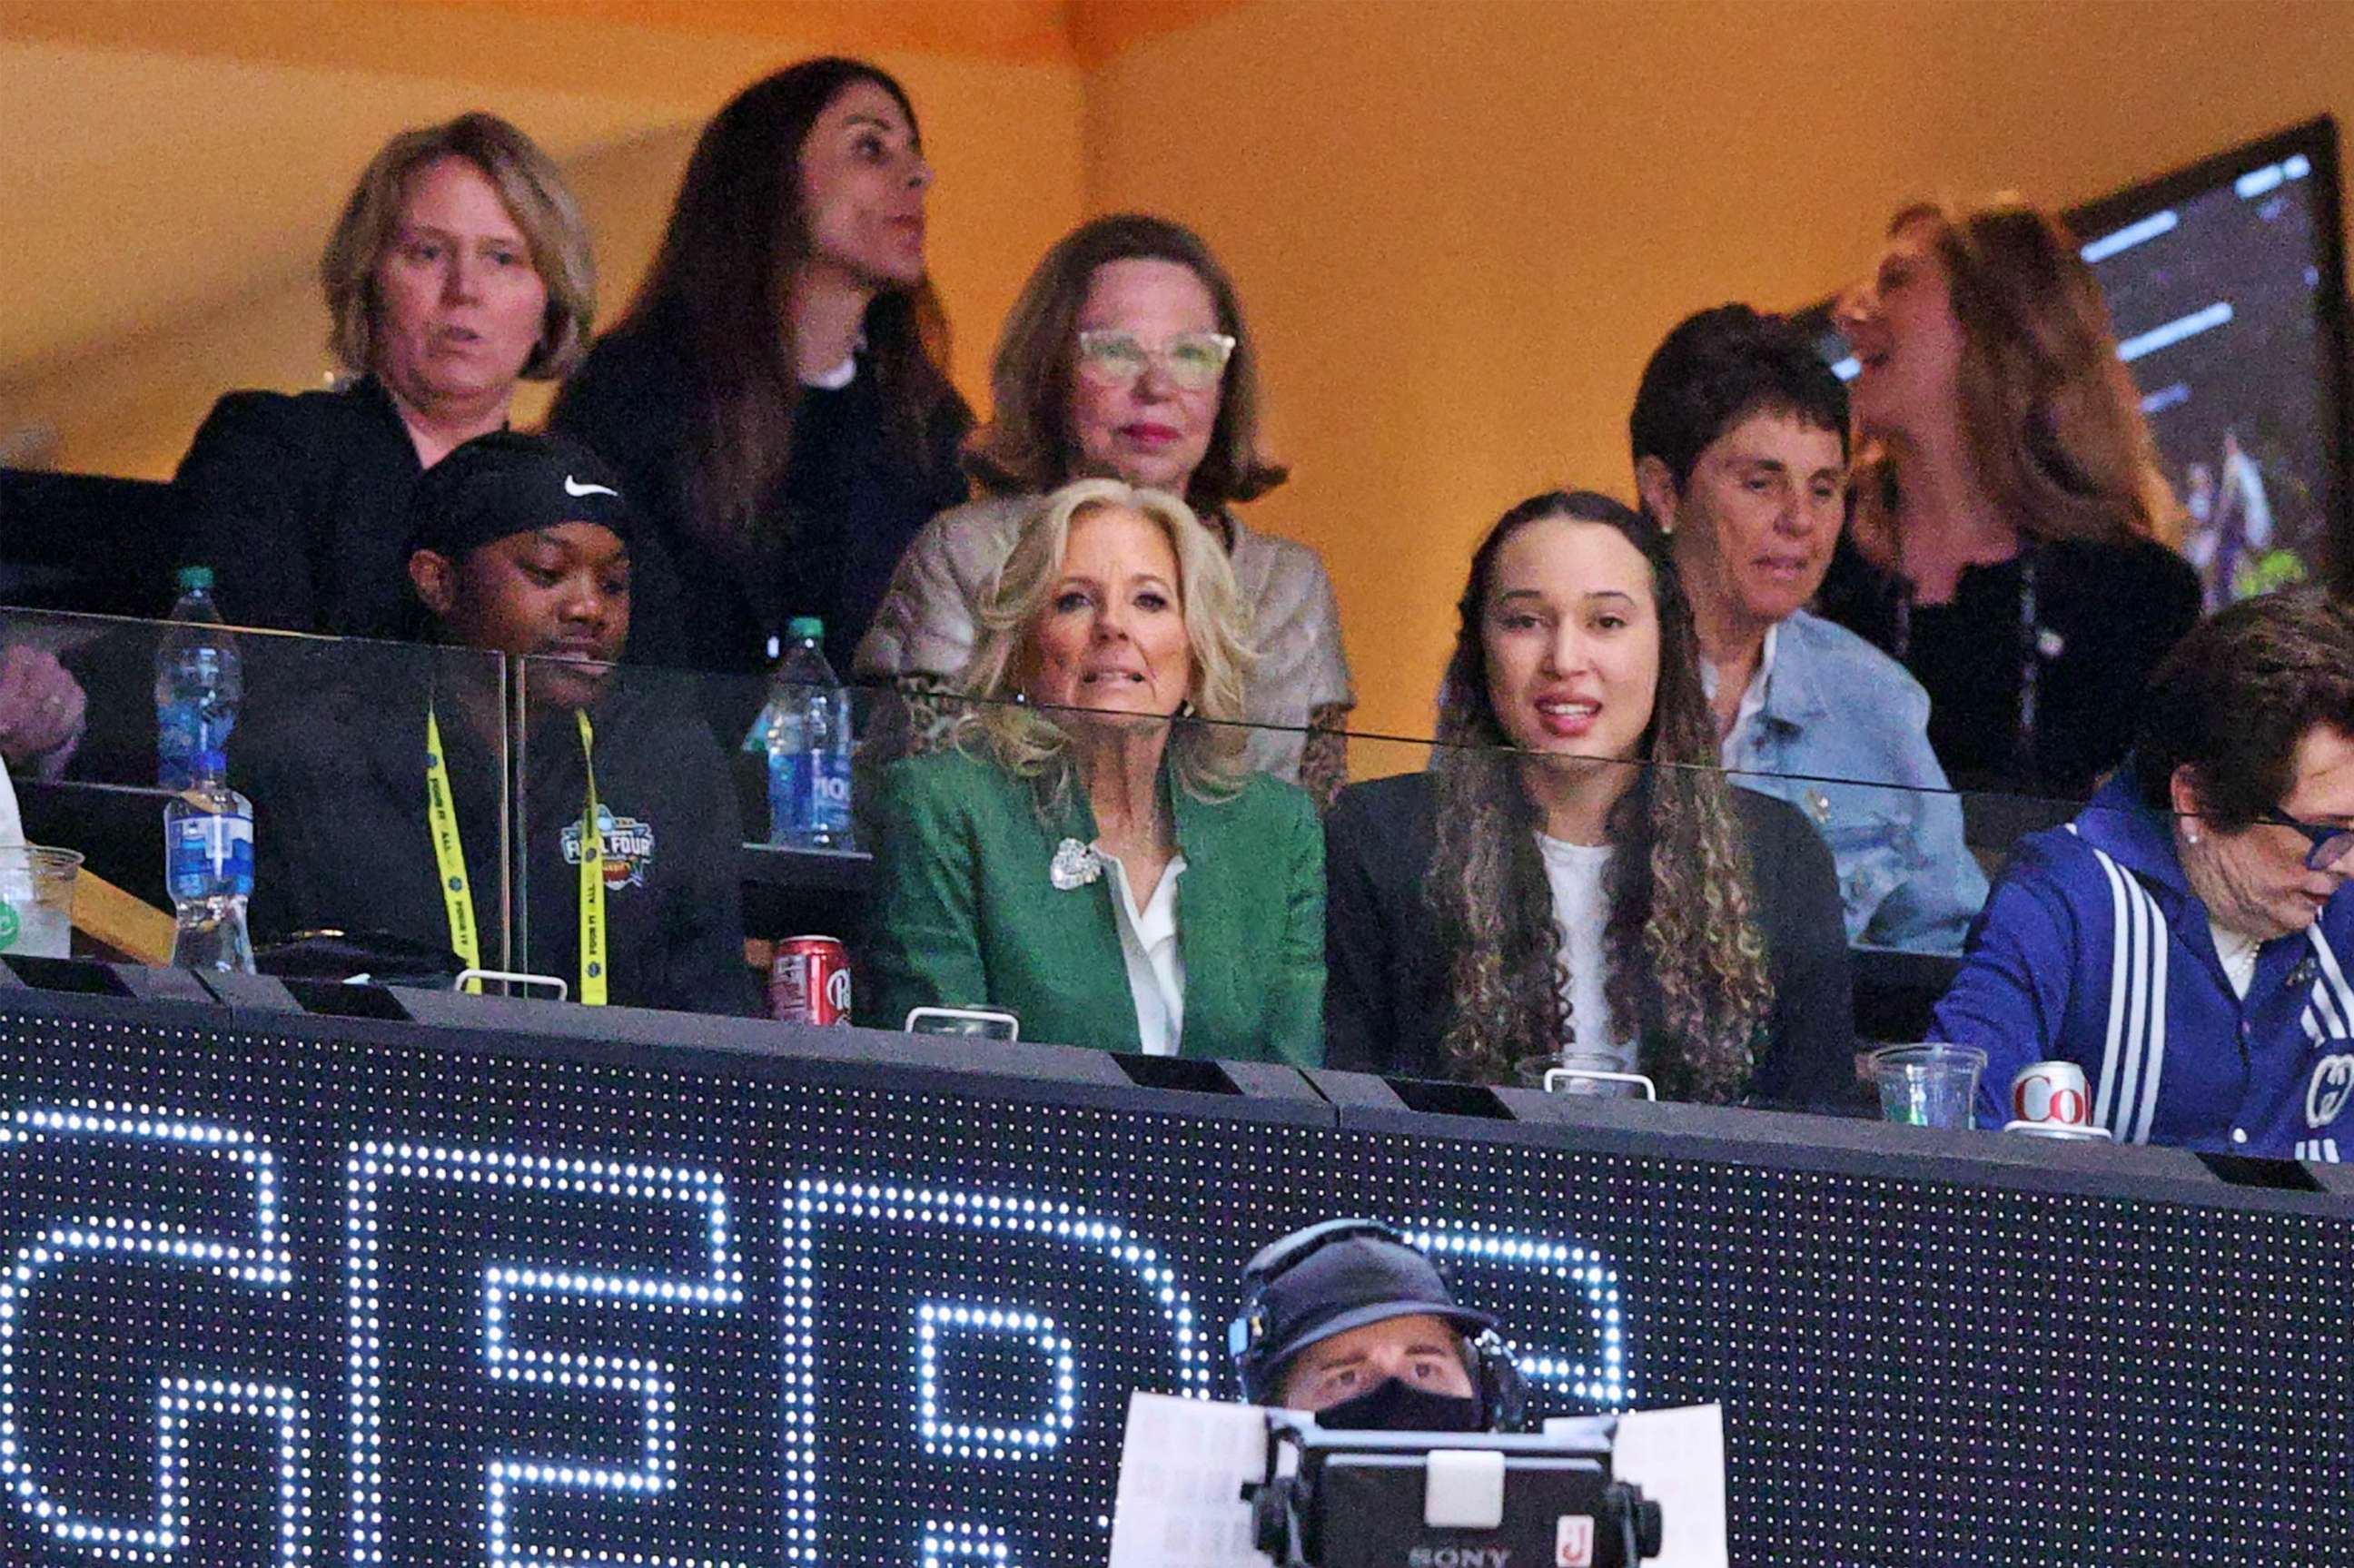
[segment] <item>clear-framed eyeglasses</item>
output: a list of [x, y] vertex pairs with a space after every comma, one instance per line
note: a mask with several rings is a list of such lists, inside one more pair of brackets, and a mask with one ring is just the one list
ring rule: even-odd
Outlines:
[[2304, 836], [2310, 846], [2304, 863], [2310, 870], [2329, 870], [2354, 853], [2354, 829], [2341, 825], [2311, 823], [2294, 817], [2282, 810], [2276, 810], [2258, 820], [2268, 824], [2290, 828]]
[[1148, 347], [1134, 334], [1120, 330], [1094, 330], [1078, 333], [1077, 370], [1086, 378], [1112, 389], [1131, 387], [1155, 365], [1168, 383], [1185, 391], [1203, 391], [1217, 384], [1235, 349], [1236, 340], [1228, 334], [1211, 333], [1185, 333], [1172, 336], [1157, 348]]

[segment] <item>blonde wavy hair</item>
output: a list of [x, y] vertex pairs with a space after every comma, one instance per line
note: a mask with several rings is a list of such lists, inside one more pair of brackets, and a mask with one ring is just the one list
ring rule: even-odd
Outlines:
[[1638, 1066], [1668, 1098], [1725, 1103], [1739, 1098], [1749, 1084], [1774, 1000], [1753, 879], [1699, 671], [1697, 636], [1664, 536], [1648, 518], [1599, 493], [1551, 492], [1530, 498], [1504, 514], [1478, 548], [1458, 609], [1458, 636], [1441, 690], [1435, 764], [1437, 842], [1426, 894], [1448, 959], [1452, 1012], [1443, 1040], [1453, 1073], [1473, 1082], [1511, 1082], [1517, 1059], [1559, 1051], [1570, 1025], [1557, 916], [1536, 836], [1543, 822], [1523, 779], [1526, 762], [1493, 709], [1483, 630], [1499, 554], [1522, 529], [1555, 517], [1614, 528], [1638, 548], [1649, 563], [1660, 629], [1659, 670], [1651, 719], [1635, 748], [1639, 775], [1609, 812], [1604, 991], [1616, 1022], [1637, 1035]]
[[1066, 798], [1076, 775], [1069, 733], [1055, 715], [1027, 705], [1023, 685], [1034, 660], [1033, 637], [1055, 594], [1074, 524], [1089, 514], [1110, 510], [1129, 511], [1159, 525], [1170, 542], [1179, 567], [1178, 593], [1193, 664], [1193, 691], [1170, 739], [1170, 766], [1178, 783], [1200, 799], [1232, 797], [1248, 778], [1243, 692], [1256, 656], [1248, 640], [1248, 608], [1242, 603], [1225, 550], [1184, 503], [1172, 495], [1106, 479], [1072, 482], [1044, 496], [1024, 519], [995, 580], [977, 608], [978, 635], [959, 689], [973, 705], [959, 721], [958, 744], [978, 740], [1006, 768], [1039, 785], [1042, 808]]
[[585, 219], [557, 165], [524, 132], [499, 116], [475, 111], [441, 123], [397, 134], [375, 155], [353, 191], [323, 253], [319, 273], [332, 320], [328, 346], [340, 362], [357, 374], [375, 368], [375, 271], [396, 235], [411, 175], [445, 158], [462, 158], [492, 185], [525, 240], [535, 270], [546, 287], [547, 300], [541, 334], [520, 373], [524, 379], [560, 379], [575, 368], [587, 351], [596, 313], [596, 280], [590, 238]]
[[[2011, 195], [1980, 204], [1918, 203], [1898, 211], [1888, 228], [1892, 237], [1914, 224], [1929, 224], [1964, 341], [1957, 373], [1961, 426], [1977, 472], [2008, 515], [2031, 540], [2168, 538], [2176, 530], [2177, 512], [2130, 375], [2122, 362], [2106, 303], [2075, 238], [2058, 219]], [[1867, 556], [1884, 566], [1894, 562], [1902, 488], [1901, 450], [1889, 441], [1866, 445], [1855, 473], [1853, 536]]]

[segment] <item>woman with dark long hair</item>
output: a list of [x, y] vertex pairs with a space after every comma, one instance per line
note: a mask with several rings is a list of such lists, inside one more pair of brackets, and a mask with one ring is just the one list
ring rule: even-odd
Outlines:
[[1437, 757], [1429, 770], [1345, 789], [1328, 818], [1327, 1065], [1429, 1077], [1508, 1082], [1534, 1059], [1650, 1077], [1668, 1098], [1829, 1107], [1853, 1097], [1850, 976], [1836, 872], [1823, 842], [1790, 805], [1726, 784], [1699, 671], [1692, 620], [1657, 526], [1606, 496], [1551, 492], [1506, 512], [1476, 551], [1440, 699]]
[[642, 565], [638, 658], [717, 672], [758, 673], [791, 617], [822, 617], [831, 662], [844, 671], [903, 549], [927, 519], [967, 493], [955, 456], [971, 416], [943, 374], [945, 323], [925, 271], [925, 206], [931, 177], [908, 97], [888, 75], [864, 62], [831, 57], [797, 63], [748, 88], [716, 116], [695, 146], [659, 251], [631, 310], [564, 389], [550, 420], [619, 467], [651, 524], [656, 548]]
[[1971, 208], [1920, 204], [1897, 214], [1874, 277], [1844, 298], [1837, 314], [1861, 366], [1850, 388], [1861, 448], [1850, 541], [1824, 586], [1822, 611], [1898, 657], [1931, 694], [1930, 742], [1956, 786], [2083, 795], [2126, 755], [2147, 675], [2199, 618], [2201, 590], [2195, 571], [2159, 541], [2171, 531], [2173, 505], [2100, 291], [2072, 235], [2048, 214], [2008, 197]]

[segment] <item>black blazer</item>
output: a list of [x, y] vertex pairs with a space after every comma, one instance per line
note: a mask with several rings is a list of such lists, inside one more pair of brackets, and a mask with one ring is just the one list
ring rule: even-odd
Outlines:
[[183, 508], [182, 560], [214, 567], [217, 602], [228, 623], [325, 634], [387, 639], [403, 636], [413, 590], [407, 573], [407, 507], [422, 468], [392, 396], [371, 376], [342, 389], [290, 396], [263, 391], [238, 391], [220, 398], [196, 436], [175, 478]]
[[[1435, 780], [1426, 772], [1375, 780], [1342, 790], [1327, 817], [1327, 1066], [1434, 1079], [1450, 1075], [1440, 1044], [1448, 1018], [1447, 961], [1426, 894], [1435, 846]], [[1827, 844], [1794, 807], [1748, 789], [1732, 791], [1752, 861], [1776, 999], [1748, 1101], [1789, 1108], [1840, 1109], [1856, 1099], [1850, 970], [1835, 866]]]

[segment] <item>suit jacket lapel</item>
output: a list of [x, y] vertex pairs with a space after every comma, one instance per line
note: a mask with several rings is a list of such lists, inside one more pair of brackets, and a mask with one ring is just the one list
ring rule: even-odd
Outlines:
[[[1141, 1046], [1119, 929], [1118, 893], [1110, 880], [1119, 874], [1107, 863], [1096, 881], [1070, 890], [1052, 889], [1058, 944], [1069, 956], [1069, 972], [1056, 978], [1083, 1011], [1119, 1021], [1119, 1033], [1125, 1036], [1124, 1050], [1140, 1053]], [[1091, 846], [1099, 833], [1083, 782], [1074, 778], [1063, 808], [1045, 835], [1048, 861], [1038, 869], [1045, 876], [1054, 853], [1066, 838]]]

